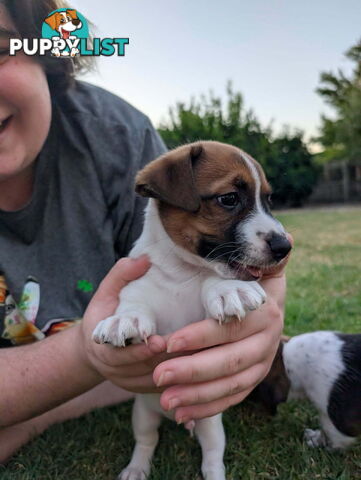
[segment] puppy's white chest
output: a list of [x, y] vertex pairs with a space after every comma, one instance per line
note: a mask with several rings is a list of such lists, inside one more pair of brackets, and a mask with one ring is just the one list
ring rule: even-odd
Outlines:
[[202, 320], [205, 316], [205, 310], [201, 301], [201, 282], [198, 275], [185, 281], [171, 282], [165, 277], [159, 275], [156, 281], [150, 282], [152, 286], [146, 293], [147, 300], [152, 309], [155, 314], [156, 326], [156, 333], [162, 335], [173, 332], [189, 324]]

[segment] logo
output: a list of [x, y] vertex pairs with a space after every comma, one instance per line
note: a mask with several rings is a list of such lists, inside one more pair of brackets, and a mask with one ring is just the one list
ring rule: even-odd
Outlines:
[[87, 22], [84, 16], [78, 10], [67, 8], [62, 8], [51, 12], [44, 20], [42, 27], [42, 38], [26, 39], [10, 38], [10, 56], [14, 56], [17, 52], [21, 50], [27, 55], [37, 55], [44, 56], [50, 51], [53, 56], [61, 58], [69, 58], [77, 56], [110, 56], [114, 55], [125, 56], [125, 45], [129, 44], [129, 38], [94, 38], [91, 45], [88, 39], [89, 33]]

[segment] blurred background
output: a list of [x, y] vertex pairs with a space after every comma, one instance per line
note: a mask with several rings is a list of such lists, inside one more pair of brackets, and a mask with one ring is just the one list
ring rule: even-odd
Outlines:
[[130, 37], [125, 57], [100, 57], [97, 71], [84, 78], [119, 95], [149, 116], [170, 148], [186, 142], [201, 139], [215, 139], [239, 145], [261, 162], [274, 188], [273, 200], [276, 207], [297, 207], [307, 204], [349, 203], [361, 202], [361, 2], [357, 0], [326, 0], [295, 2], [283, 0], [258, 0], [251, 2], [228, 0], [221, 4], [214, 0], [185, 0], [176, 2], [136, 0], [124, 2], [108, 0], [105, 5], [93, 0], [75, 0], [72, 5], [94, 23], [98, 37]]

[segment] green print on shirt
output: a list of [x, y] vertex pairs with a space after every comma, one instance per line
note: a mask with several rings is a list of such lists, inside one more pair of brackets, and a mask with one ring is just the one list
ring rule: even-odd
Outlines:
[[92, 283], [85, 280], [79, 280], [77, 283], [77, 289], [86, 292], [91, 292], [93, 291], [93, 287]]

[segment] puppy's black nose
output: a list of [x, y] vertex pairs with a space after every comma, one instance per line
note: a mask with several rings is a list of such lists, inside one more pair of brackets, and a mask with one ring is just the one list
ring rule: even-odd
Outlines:
[[292, 247], [289, 241], [285, 235], [281, 235], [273, 232], [270, 237], [266, 239], [271, 251], [274, 260], [279, 261], [283, 259], [288, 254]]
[[72, 22], [73, 25], [78, 26], [80, 24], [80, 20], [78, 19], [73, 19]]

